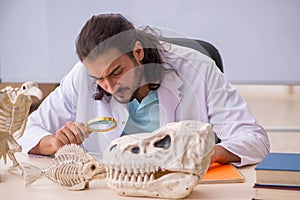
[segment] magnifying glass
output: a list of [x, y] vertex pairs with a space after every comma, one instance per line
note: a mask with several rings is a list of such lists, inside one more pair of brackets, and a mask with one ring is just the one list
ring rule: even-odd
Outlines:
[[106, 132], [112, 130], [117, 127], [117, 124], [115, 119], [110, 117], [96, 117], [98, 118], [93, 118], [88, 121], [87, 124], [87, 130], [90, 132]]

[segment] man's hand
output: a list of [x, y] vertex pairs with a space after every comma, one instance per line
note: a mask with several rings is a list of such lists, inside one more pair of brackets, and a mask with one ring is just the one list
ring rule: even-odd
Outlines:
[[71, 144], [72, 143], [80, 145], [89, 135], [89, 133], [85, 124], [81, 122], [68, 122], [58, 130], [57, 131], [54, 135], [49, 135], [42, 138], [38, 145], [29, 151], [29, 153], [43, 155], [51, 155], [55, 153], [59, 148], [67, 144]]
[[86, 135], [87, 129], [83, 123], [78, 122], [72, 123], [74, 122], [68, 122], [68, 123], [61, 127], [55, 134], [56, 141], [54, 142], [58, 144], [58, 146], [62, 146], [66, 144], [70, 144], [72, 143], [80, 145], [88, 135], [87, 133]]
[[214, 147], [214, 153], [211, 157], [211, 163], [215, 162], [222, 163], [236, 162], [240, 162], [242, 160], [238, 156], [232, 153], [220, 145], [216, 144]]

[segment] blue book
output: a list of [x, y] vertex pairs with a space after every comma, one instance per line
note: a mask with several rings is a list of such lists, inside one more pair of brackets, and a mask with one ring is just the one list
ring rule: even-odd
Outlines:
[[300, 186], [300, 154], [292, 153], [270, 153], [255, 167], [256, 173], [256, 184], [267, 185], [293, 186]]

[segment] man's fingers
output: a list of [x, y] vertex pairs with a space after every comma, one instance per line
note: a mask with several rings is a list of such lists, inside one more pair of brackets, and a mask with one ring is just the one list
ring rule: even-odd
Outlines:
[[76, 133], [76, 127], [73, 122], [68, 122], [58, 131], [57, 131], [56, 135], [57, 139], [58, 139], [64, 143], [64, 144], [68, 144], [72, 143], [79, 144], [77, 143], [81, 144], [81, 142], [79, 138], [77, 140]]
[[76, 136], [77, 140], [79, 143], [77, 144], [81, 144], [84, 140], [85, 139], [83, 134], [76, 124], [76, 123], [76, 122], [72, 124], [74, 124], [73, 131]]
[[68, 122], [65, 126], [65, 128], [63, 129], [70, 142], [70, 143], [81, 144], [80, 138], [79, 138], [78, 134], [79, 134], [77, 129], [73, 122]]
[[89, 133], [85, 124], [81, 122], [68, 122], [58, 130], [55, 135], [56, 135], [56, 138], [64, 144], [68, 144], [72, 143], [80, 145], [84, 140], [86, 138], [89, 136]]
[[66, 133], [71, 143], [80, 144], [83, 142], [83, 137], [81, 135], [80, 131], [76, 125], [72, 122], [68, 122], [66, 125], [67, 129], [66, 128]]
[[87, 138], [88, 138], [90, 133], [88, 132], [87, 127], [84, 123], [80, 122], [74, 122], [75, 125], [78, 129], [80, 133], [81, 137], [83, 137], [83, 140], [82, 141]]
[[58, 140], [65, 145], [65, 144], [69, 144], [70, 142], [68, 138], [64, 132], [63, 129], [61, 129], [57, 131], [55, 135], [55, 136], [57, 139]]

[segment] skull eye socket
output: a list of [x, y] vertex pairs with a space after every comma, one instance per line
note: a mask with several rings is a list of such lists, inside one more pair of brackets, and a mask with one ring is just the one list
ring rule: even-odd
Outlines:
[[158, 148], [168, 149], [170, 147], [171, 141], [171, 137], [168, 135], [166, 136], [162, 139], [154, 143], [154, 146]]
[[130, 153], [139, 154], [140, 152], [140, 148], [138, 147], [133, 147], [130, 151], [132, 152]]
[[91, 171], [94, 171], [96, 169], [96, 165], [94, 164], [93, 163], [90, 167]]

